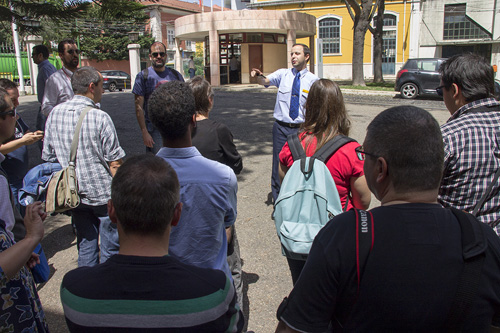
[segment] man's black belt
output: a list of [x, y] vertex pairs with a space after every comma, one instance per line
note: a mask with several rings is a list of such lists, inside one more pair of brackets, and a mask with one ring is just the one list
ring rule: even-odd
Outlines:
[[287, 123], [277, 120], [275, 121], [280, 125], [284, 127], [295, 128], [299, 128], [301, 125], [301, 123]]

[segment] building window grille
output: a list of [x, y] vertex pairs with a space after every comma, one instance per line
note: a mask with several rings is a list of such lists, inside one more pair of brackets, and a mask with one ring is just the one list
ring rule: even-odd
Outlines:
[[491, 34], [488, 32], [472, 19], [466, 15], [466, 4], [461, 4], [455, 5], [445, 5], [443, 40], [473, 39], [485, 39], [487, 38], [491, 39]]
[[319, 21], [319, 36], [323, 41], [323, 54], [336, 54], [340, 53], [340, 20], [333, 18], [326, 18]]

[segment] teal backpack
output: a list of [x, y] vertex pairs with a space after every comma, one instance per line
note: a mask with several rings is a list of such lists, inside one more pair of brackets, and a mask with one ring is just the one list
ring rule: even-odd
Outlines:
[[324, 145], [311, 157], [307, 157], [296, 133], [287, 138], [294, 162], [286, 174], [281, 186], [275, 206], [274, 217], [277, 232], [281, 242], [283, 254], [291, 259], [306, 260], [313, 241], [320, 229], [331, 219], [344, 211], [347, 207], [347, 201], [344, 209], [343, 209], [335, 183], [325, 163], [338, 149], [347, 143], [355, 140], [342, 135], [338, 135]]

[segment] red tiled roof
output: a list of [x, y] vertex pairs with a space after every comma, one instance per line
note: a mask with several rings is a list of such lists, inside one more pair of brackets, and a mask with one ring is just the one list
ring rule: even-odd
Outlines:
[[[179, 9], [194, 13], [201, 13], [202, 11], [199, 5], [199, 1], [193, 0], [195, 2], [188, 2], [176, 0], [158, 0], [156, 1], [142, 1], [141, 3], [147, 6], [156, 5], [168, 7], [176, 9]], [[211, 8], [208, 6], [204, 6], [204, 12], [210, 12]], [[214, 4], [214, 11], [220, 11], [221, 7]], [[229, 10], [231, 9], [225, 8], [223, 10]]]

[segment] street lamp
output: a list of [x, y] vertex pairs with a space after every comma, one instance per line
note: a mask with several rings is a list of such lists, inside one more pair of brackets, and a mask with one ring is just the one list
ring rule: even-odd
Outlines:
[[139, 38], [139, 32], [133, 31], [129, 32], [128, 34], [130, 41], [134, 42], [138, 40]]

